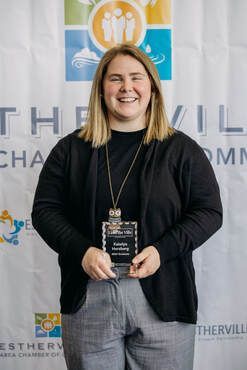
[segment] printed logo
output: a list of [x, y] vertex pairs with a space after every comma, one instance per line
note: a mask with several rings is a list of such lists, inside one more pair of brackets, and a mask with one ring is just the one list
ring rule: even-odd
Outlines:
[[13, 244], [11, 245], [17, 246], [19, 243], [18, 237], [20, 232], [24, 225], [24, 221], [20, 220], [14, 219], [11, 215], [7, 210], [3, 210], [1, 214], [0, 215], [0, 243], [4, 243]]
[[35, 313], [35, 336], [38, 337], [61, 337], [61, 314], [59, 313]]
[[213, 341], [234, 340], [242, 340], [247, 338], [247, 324], [245, 323], [222, 323], [220, 324], [198, 324], [196, 327], [196, 333], [198, 341]]
[[133, 2], [129, 2], [128, 0], [117, 2], [117, 7], [115, 6], [116, 2], [115, 1], [103, 0], [94, 7], [89, 17], [89, 34], [95, 45], [104, 52], [115, 44], [126, 42], [131, 42], [138, 45], [144, 40], [145, 34], [144, 30], [146, 25], [144, 13], [137, 3]]
[[98, 64], [104, 52], [113, 46], [120, 43], [130, 42], [136, 45], [147, 54], [157, 67], [161, 80], [171, 80], [171, 27], [170, 0], [122, 0], [118, 1], [108, 0], [65, 0], [65, 24], [67, 28], [65, 31], [66, 65], [66, 81], [87, 81], [92, 80]]

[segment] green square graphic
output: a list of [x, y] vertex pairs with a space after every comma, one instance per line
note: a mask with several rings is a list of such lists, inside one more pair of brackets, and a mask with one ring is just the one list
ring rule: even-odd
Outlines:
[[47, 318], [47, 314], [45, 313], [35, 313], [35, 323], [36, 325], [40, 325], [42, 321], [43, 320]]
[[77, 0], [65, 0], [64, 4], [65, 8], [65, 25], [87, 25], [88, 23], [88, 18], [94, 6], [98, 1], [94, 1], [90, 0], [89, 1], [85, 0], [85, 3], [82, 3]]

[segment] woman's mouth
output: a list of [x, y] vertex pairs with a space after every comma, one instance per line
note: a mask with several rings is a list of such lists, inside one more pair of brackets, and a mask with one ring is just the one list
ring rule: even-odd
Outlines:
[[132, 103], [136, 101], [138, 99], [134, 97], [124, 97], [122, 98], [121, 98], [116, 99], [122, 103]]

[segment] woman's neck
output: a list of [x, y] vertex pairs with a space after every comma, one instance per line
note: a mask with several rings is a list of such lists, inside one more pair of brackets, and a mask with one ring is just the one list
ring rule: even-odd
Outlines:
[[145, 124], [144, 120], [136, 121], [130, 121], [110, 120], [110, 126], [112, 130], [125, 132], [129, 132], [138, 131], [144, 129], [146, 126], [146, 122]]

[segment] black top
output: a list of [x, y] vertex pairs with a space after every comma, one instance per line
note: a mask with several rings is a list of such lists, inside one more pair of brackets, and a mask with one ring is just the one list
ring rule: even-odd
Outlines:
[[[222, 209], [218, 185], [211, 166], [204, 152], [196, 142], [177, 130], [173, 135], [162, 142], [155, 140], [146, 146], [139, 176], [139, 215], [140, 227], [139, 240], [140, 250], [149, 245], [155, 245], [160, 253], [161, 263], [160, 267], [153, 275], [139, 280], [145, 296], [162, 320], [195, 323], [197, 316], [197, 297], [192, 256], [193, 250], [203, 244], [222, 224]], [[81, 265], [82, 259], [89, 246], [96, 246], [96, 208], [98, 176], [98, 159], [100, 150], [92, 148], [90, 143], [78, 138], [78, 130], [58, 142], [49, 155], [41, 172], [35, 196], [32, 215], [33, 225], [49, 246], [58, 253], [61, 272], [61, 313], [75, 313], [82, 304], [82, 299], [85, 294], [88, 278]]]
[[[147, 129], [145, 129], [133, 132], [122, 132], [112, 130], [112, 137], [108, 144], [110, 168], [114, 198], [116, 200], [119, 190], [126, 175], [129, 169], [140, 144]], [[137, 221], [139, 226], [140, 195], [139, 180], [145, 151], [148, 147], [143, 144], [134, 165], [122, 190], [117, 207], [121, 209], [123, 221]], [[96, 243], [98, 247], [102, 247], [102, 221], [108, 221], [108, 210], [113, 207], [110, 191], [106, 160], [106, 154], [105, 145], [99, 149], [98, 154], [97, 188], [96, 193]]]

